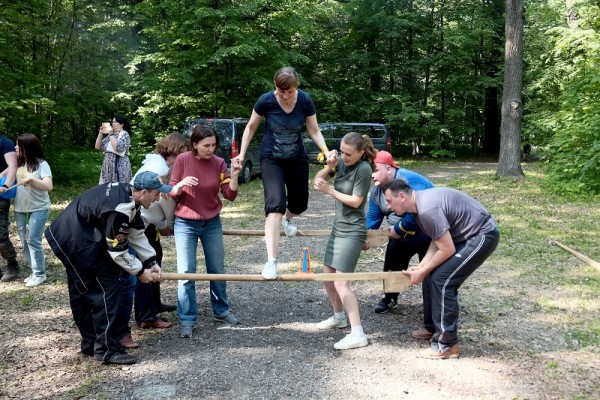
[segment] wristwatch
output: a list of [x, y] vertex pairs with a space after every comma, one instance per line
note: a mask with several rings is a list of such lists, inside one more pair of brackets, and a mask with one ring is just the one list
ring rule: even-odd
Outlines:
[[9, 187], [5, 184], [3, 184], [2, 187], [8, 189]]

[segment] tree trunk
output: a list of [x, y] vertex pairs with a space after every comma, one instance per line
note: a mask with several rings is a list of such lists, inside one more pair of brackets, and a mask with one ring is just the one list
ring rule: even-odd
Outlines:
[[505, 45], [505, 66], [504, 87], [502, 105], [500, 156], [498, 164], [497, 175], [522, 179], [524, 175], [520, 164], [521, 160], [520, 144], [522, 117], [522, 110], [523, 38], [523, 0], [506, 0]]

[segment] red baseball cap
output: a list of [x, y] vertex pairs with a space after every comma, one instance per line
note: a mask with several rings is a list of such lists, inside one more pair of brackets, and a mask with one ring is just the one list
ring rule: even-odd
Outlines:
[[394, 163], [394, 161], [393, 157], [389, 152], [382, 150], [381, 150], [377, 152], [377, 154], [374, 163], [379, 163], [389, 165], [399, 170], [400, 166]]

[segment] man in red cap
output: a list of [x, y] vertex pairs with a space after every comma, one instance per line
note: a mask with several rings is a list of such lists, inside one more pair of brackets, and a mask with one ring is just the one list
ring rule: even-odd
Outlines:
[[[397, 215], [388, 208], [382, 188], [397, 178], [407, 183], [415, 190], [424, 190], [434, 186], [428, 179], [417, 173], [402, 168], [394, 162], [392, 155], [386, 151], [378, 151], [375, 161], [375, 170], [372, 174], [374, 188], [370, 191], [368, 212], [366, 217], [368, 229], [378, 229], [386, 216], [390, 230], [390, 238], [386, 250], [383, 271], [402, 271], [408, 268], [410, 260], [415, 254], [419, 254], [419, 261], [425, 256], [431, 239], [422, 233], [416, 222], [412, 213], [407, 213], [403, 215]], [[387, 293], [375, 307], [374, 312], [381, 314], [387, 313], [393, 308], [397, 306], [398, 293]]]

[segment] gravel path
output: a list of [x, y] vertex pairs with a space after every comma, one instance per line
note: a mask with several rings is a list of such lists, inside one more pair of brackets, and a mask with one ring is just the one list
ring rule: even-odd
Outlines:
[[[525, 306], [512, 310], [500, 310], [490, 314], [500, 268], [487, 262], [465, 285], [461, 292], [462, 311], [460, 333], [463, 352], [460, 359], [439, 361], [424, 360], [417, 357], [418, 350], [427, 346], [427, 342], [410, 338], [410, 331], [421, 326], [422, 315], [420, 287], [414, 287], [401, 294], [398, 307], [392, 314], [378, 315], [371, 310], [381, 295], [381, 282], [356, 282], [353, 286], [359, 300], [364, 327], [370, 342], [368, 347], [346, 351], [336, 351], [333, 346], [348, 330], [318, 331], [314, 323], [331, 316], [331, 309], [321, 282], [228, 282], [228, 288], [232, 309], [242, 322], [239, 326], [228, 328], [212, 320], [206, 281], [198, 284], [199, 319], [192, 339], [179, 338], [179, 326], [164, 330], [143, 330], [133, 327], [133, 335], [142, 346], [133, 352], [141, 358], [138, 364], [125, 367], [101, 365], [78, 353], [78, 334], [69, 311], [65, 285], [60, 279], [43, 286], [48, 298], [31, 307], [31, 312], [13, 314], [4, 312], [0, 338], [1, 352], [0, 398], [179, 399], [540, 399], [562, 398], [582, 385], [572, 376], [559, 382], [548, 373], [547, 365], [560, 356], [562, 365], [579, 366], [595, 362], [598, 357], [557, 352], [561, 345], [559, 333], [548, 330], [542, 337], [535, 326], [544, 322], [529, 323], [535, 311]], [[227, 251], [226, 262], [229, 273], [260, 273], [265, 259], [264, 241], [260, 238], [225, 237]], [[325, 243], [323, 238], [283, 238], [280, 245], [280, 272], [297, 272], [302, 247], [310, 246], [314, 270], [320, 271]], [[311, 191], [310, 208], [296, 221], [300, 229], [329, 229], [333, 215], [333, 199]], [[262, 229], [262, 216], [246, 215], [230, 206], [224, 209], [225, 228]], [[382, 249], [372, 249], [362, 255], [357, 271], [380, 271], [382, 267]], [[429, 174], [438, 185], [455, 174], [470, 173], [475, 166], [466, 165]], [[175, 272], [173, 239], [163, 238], [166, 251], [165, 271]], [[176, 281], [163, 283], [163, 301], [176, 303]], [[477, 169], [495, 169], [495, 164], [478, 164]], [[0, 290], [2, 308], [10, 301]], [[169, 313], [168, 318], [177, 322], [176, 313]], [[513, 335], [515, 326], [521, 327], [518, 335]], [[589, 398], [597, 398], [597, 393], [589, 392]]]

